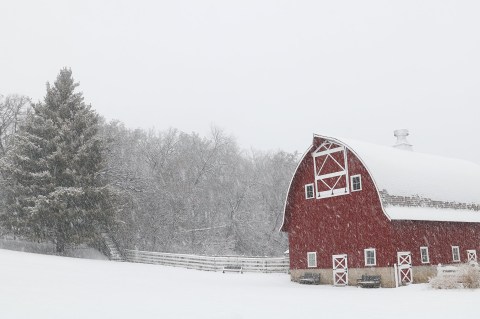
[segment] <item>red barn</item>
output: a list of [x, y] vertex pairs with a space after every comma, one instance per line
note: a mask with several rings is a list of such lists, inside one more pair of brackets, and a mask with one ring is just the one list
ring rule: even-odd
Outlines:
[[285, 206], [283, 226], [281, 230], [288, 233], [290, 262], [292, 280], [296, 281], [305, 273], [320, 273], [321, 282], [338, 285], [355, 284], [363, 274], [380, 275], [383, 287], [394, 287], [400, 283], [425, 282], [435, 274], [437, 264], [452, 264], [469, 261], [477, 262], [477, 251], [480, 247], [480, 166], [470, 162], [413, 152], [406, 139], [408, 130], [396, 130], [395, 135], [398, 139], [395, 147], [387, 147], [346, 139], [315, 135], [312, 144], [302, 158], [295, 172], [290, 185]]

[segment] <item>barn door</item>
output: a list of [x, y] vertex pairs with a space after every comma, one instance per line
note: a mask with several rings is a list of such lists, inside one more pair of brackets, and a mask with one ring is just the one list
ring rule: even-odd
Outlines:
[[315, 181], [316, 197], [317, 199], [349, 194], [348, 172], [347, 151], [346, 147], [327, 140], [323, 143], [312, 153], [314, 165]]
[[400, 281], [400, 282], [404, 284], [409, 284], [413, 282], [412, 268], [412, 264], [411, 253], [409, 252], [397, 252], [398, 269]]
[[467, 250], [467, 262], [470, 263], [477, 263], [477, 257], [476, 250]]
[[342, 254], [340, 255], [334, 255], [332, 256], [333, 264], [333, 282], [335, 286], [344, 286], [348, 285], [348, 263], [347, 256], [346, 254]]

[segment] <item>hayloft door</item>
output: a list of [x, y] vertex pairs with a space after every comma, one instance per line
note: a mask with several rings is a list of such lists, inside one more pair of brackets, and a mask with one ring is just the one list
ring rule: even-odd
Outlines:
[[467, 259], [468, 263], [477, 263], [477, 257], [476, 250], [467, 250]]
[[412, 265], [411, 253], [409, 252], [397, 252], [398, 269], [400, 281], [403, 284], [409, 284], [413, 282]]
[[348, 285], [348, 265], [347, 254], [343, 254], [339, 255], [334, 255], [332, 256], [333, 264], [333, 282], [335, 286], [344, 286]]

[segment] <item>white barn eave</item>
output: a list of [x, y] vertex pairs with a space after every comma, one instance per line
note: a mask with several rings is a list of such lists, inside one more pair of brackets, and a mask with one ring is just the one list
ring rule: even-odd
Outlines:
[[429, 221], [456, 222], [467, 222], [480, 223], [480, 212], [478, 211], [459, 209], [449, 209], [441, 208], [443, 209], [428, 207], [415, 207], [393, 206], [388, 206], [387, 209], [392, 220], [406, 220]]

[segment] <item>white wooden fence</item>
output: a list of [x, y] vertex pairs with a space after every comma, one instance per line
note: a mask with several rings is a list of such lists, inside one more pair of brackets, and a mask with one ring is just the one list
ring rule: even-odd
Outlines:
[[133, 250], [124, 250], [126, 260], [130, 262], [154, 264], [200, 270], [211, 271], [222, 271], [224, 267], [233, 266], [241, 266], [244, 273], [245, 272], [281, 273], [287, 273], [289, 270], [289, 261], [288, 257], [250, 257], [228, 256], [205, 256], [181, 254], [164, 253]]
[[459, 267], [457, 266], [448, 266], [440, 265], [440, 263], [437, 267], [437, 276], [446, 277], [454, 277], [458, 276], [459, 272]]
[[443, 265], [439, 264], [437, 267], [437, 276], [440, 277], [458, 279], [460, 278], [460, 276], [464, 275], [471, 269], [473, 269], [479, 272], [480, 272], [480, 268], [478, 263], [476, 262], [471, 262], [473, 263], [465, 264], [461, 264], [457, 266], [449, 265]]

